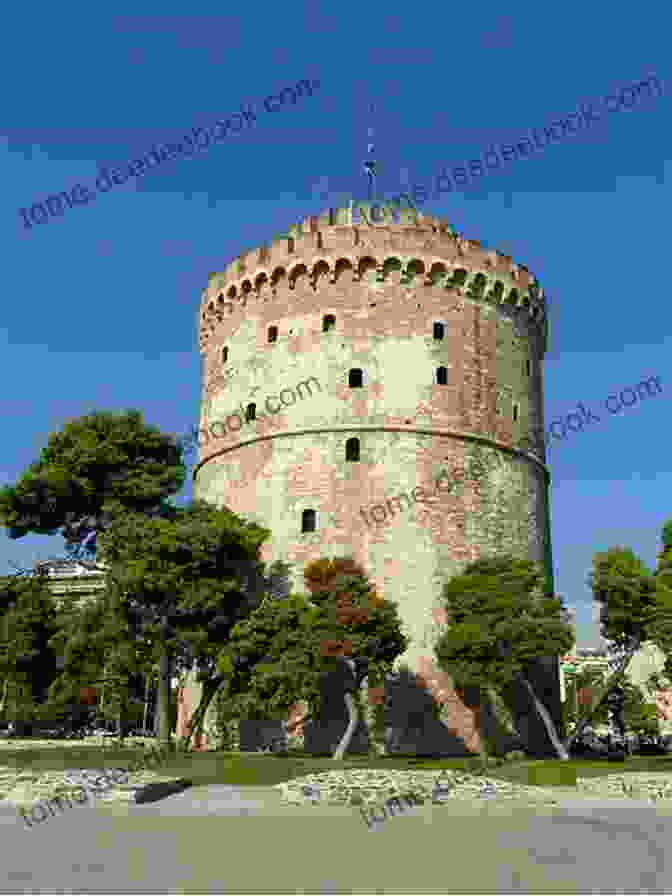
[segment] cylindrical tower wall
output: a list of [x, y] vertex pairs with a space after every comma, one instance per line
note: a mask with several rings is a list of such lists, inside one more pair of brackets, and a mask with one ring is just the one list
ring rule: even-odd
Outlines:
[[[303, 591], [303, 567], [316, 557], [353, 555], [364, 566], [384, 597], [397, 602], [412, 645], [401, 660], [417, 670], [432, 661], [432, 645], [440, 626], [435, 617], [443, 582], [479, 556], [507, 551], [543, 564], [548, 554], [541, 367], [546, 335], [544, 297], [530, 273], [507, 258], [454, 235], [442, 220], [404, 213], [398, 222], [355, 224], [348, 208], [306, 221], [287, 237], [230, 264], [223, 275], [213, 275], [201, 306], [201, 346], [205, 359], [200, 458], [195, 474], [195, 494], [265, 525], [273, 532], [262, 553], [268, 563], [278, 558], [294, 564], [292, 588]], [[301, 531], [312, 522], [304, 516], [315, 511], [315, 531]], [[205, 432], [216, 420], [215, 437]]]

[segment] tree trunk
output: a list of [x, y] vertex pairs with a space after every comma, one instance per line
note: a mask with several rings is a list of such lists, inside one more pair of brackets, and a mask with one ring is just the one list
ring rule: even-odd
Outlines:
[[143, 719], [143, 734], [147, 734], [147, 725], [149, 702], [149, 690], [150, 686], [148, 677], [145, 677], [145, 697]]
[[576, 726], [573, 734], [567, 738], [564, 745], [567, 750], [571, 749], [572, 745], [585, 729], [600, 706], [603, 701], [617, 682], [623, 675], [636, 650], [628, 652], [622, 659], [617, 668], [608, 679], [601, 692], [598, 692], [597, 698], [588, 713]]
[[106, 668], [103, 664], [103, 673], [101, 693], [100, 704], [100, 715], [104, 718], [105, 695], [106, 681]]
[[538, 698], [532, 686], [526, 677], [521, 676], [521, 680], [529, 692], [535, 707], [543, 722], [549, 737], [557, 753], [559, 758], [565, 761], [569, 760], [569, 755], [565, 747], [560, 740], [552, 720], [546, 708]]
[[350, 718], [347, 728], [332, 758], [336, 760], [341, 760], [350, 744], [358, 722], [358, 714], [355, 701], [351, 693], [345, 693], [344, 698]]
[[367, 738], [369, 746], [369, 752], [376, 756], [384, 755], [385, 751], [384, 745], [384, 741], [381, 743], [379, 735], [376, 725], [376, 712], [375, 707], [370, 700], [370, 693], [368, 676], [362, 683], [361, 697], [363, 708], [363, 719], [367, 734]]
[[198, 704], [191, 718], [188, 732], [186, 736], [182, 738], [179, 746], [179, 750], [188, 751], [192, 740], [196, 735], [202, 733], [203, 725], [208, 708], [215, 694], [225, 679], [224, 675], [216, 677], [205, 681], [202, 686], [202, 693]]
[[[609, 732], [610, 744], [626, 749], [625, 732], [625, 711], [622, 701], [616, 710], [611, 706], [609, 706], [608, 715]], [[612, 693], [616, 693], [617, 688], [613, 688]], [[621, 694], [623, 693], [621, 688]]]
[[288, 749], [299, 750], [305, 750], [305, 727], [302, 734], [295, 734], [298, 728], [307, 721], [312, 720], [313, 717], [309, 706], [307, 712], [302, 716], [294, 720], [291, 724], [287, 723], [285, 727], [287, 738], [287, 743]]
[[[165, 649], [159, 660], [158, 692], [157, 698], [159, 717], [159, 740], [162, 746], [170, 747], [171, 743], [170, 734], [170, 700], [171, 694], [170, 683], [170, 658]], [[161, 624], [161, 639], [164, 644], [167, 639], [169, 632], [168, 621], [164, 618]]]

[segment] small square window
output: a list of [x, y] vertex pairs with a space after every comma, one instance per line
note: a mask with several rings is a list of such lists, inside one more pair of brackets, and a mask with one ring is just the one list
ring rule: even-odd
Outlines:
[[346, 461], [351, 462], [358, 462], [360, 459], [360, 443], [358, 438], [352, 438], [347, 440], [346, 445]]
[[316, 512], [311, 509], [302, 511], [302, 533], [312, 532], [316, 531]]

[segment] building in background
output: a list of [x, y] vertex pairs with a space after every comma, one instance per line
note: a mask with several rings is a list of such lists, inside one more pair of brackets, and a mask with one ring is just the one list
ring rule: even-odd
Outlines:
[[[645, 642], [633, 657], [626, 669], [626, 676], [632, 683], [640, 688], [644, 697], [647, 702], [656, 704], [661, 734], [672, 734], [672, 690], [666, 686], [666, 680], [662, 674], [665, 663], [665, 655], [653, 642]], [[597, 648], [575, 648], [574, 653], [562, 657], [560, 662], [561, 696], [563, 703], [566, 698], [566, 687], [570, 677], [587, 668], [598, 668], [601, 672], [601, 680], [605, 681], [610, 671], [609, 649], [605, 646]], [[659, 675], [662, 688], [649, 681], [652, 675]], [[589, 704], [592, 692], [584, 695], [584, 703]], [[589, 693], [590, 687], [583, 690]]]
[[[647, 702], [656, 704], [660, 730], [663, 735], [672, 734], [672, 691], [663, 673], [665, 662], [665, 655], [653, 642], [646, 642], [633, 658], [628, 666], [626, 674], [630, 680], [641, 688]], [[659, 676], [661, 687], [649, 682], [651, 675]]]
[[53, 559], [37, 563], [33, 574], [41, 573], [47, 575], [47, 585], [55, 599], [56, 607], [61, 608], [69, 604], [73, 604], [80, 606], [96, 595], [105, 586], [105, 576], [104, 565], [100, 563], [85, 565], [76, 560], [62, 559]]
[[587, 668], [599, 669], [604, 678], [608, 671], [608, 659], [606, 653], [601, 649], [575, 647], [573, 653], [569, 653], [560, 659], [560, 677], [561, 701], [565, 702], [567, 685], [570, 678]]

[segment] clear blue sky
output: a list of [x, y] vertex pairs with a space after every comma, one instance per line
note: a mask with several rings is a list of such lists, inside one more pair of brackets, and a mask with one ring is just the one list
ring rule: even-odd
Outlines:
[[[458, 165], [495, 143], [507, 142], [654, 73], [663, 84], [664, 95], [603, 116], [602, 121], [470, 186], [424, 204], [423, 209], [444, 217], [460, 232], [510, 255], [538, 276], [551, 304], [551, 343], [544, 365], [546, 423], [586, 402], [603, 420], [551, 450], [553, 547], [557, 590], [577, 611], [578, 645], [598, 643], [587, 579], [593, 553], [615, 544], [629, 545], [651, 568], [656, 561], [662, 524], [672, 515], [669, 439], [672, 297], [666, 271], [672, 186], [665, 176], [670, 153], [670, 14], [661, 5], [619, 10], [610, 3], [518, 4], [512, 16], [498, 3], [469, 8], [435, 3], [398, 4], [368, 3], [255, 5], [226, 16], [219, 5], [196, 4], [191, 15], [164, 3], [141, 16], [121, 6], [8, 7], [3, 16], [0, 65], [4, 87], [0, 146], [2, 201], [0, 232], [5, 283], [0, 328], [2, 373], [0, 483], [12, 483], [64, 421], [98, 408], [141, 408], [147, 421], [180, 433], [197, 421], [200, 389], [196, 323], [200, 295], [208, 276], [246, 248], [257, 246], [307, 216], [365, 194], [364, 161], [370, 103], [374, 103], [381, 192], [388, 195], [410, 180], [425, 184], [443, 164]], [[160, 141], [177, 141], [193, 127], [226, 117], [253, 102], [257, 124], [190, 159], [172, 161], [31, 230], [24, 229], [17, 211], [77, 183], [92, 185], [101, 166], [131, 161]], [[0, 540], [0, 572], [60, 550], [60, 538], [30, 537], [18, 541]], [[657, 373], [664, 393], [611, 417], [599, 406], [608, 395]], [[305, 78], [320, 79], [317, 94], [271, 113], [260, 110], [263, 98]]]

